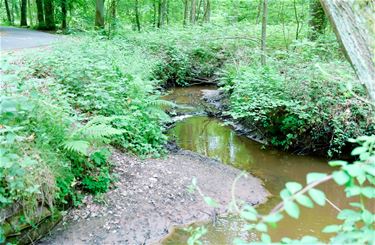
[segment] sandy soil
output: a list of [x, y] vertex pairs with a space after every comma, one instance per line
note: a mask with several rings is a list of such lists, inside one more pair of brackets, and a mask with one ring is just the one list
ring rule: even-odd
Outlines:
[[[223, 214], [227, 212], [228, 204], [231, 200], [231, 186], [235, 178], [240, 174], [239, 170], [191, 152], [181, 150], [171, 154], [165, 159], [149, 159], [143, 160], [117, 151], [113, 154], [114, 170], [119, 179], [114, 189], [105, 194], [100, 204], [94, 201], [92, 197], [87, 197], [80, 208], [71, 210], [61, 223], [52, 231], [50, 236], [44, 238], [39, 244], [156, 244], [177, 225], [183, 225], [198, 221], [211, 219], [218, 214]], [[238, 183], [236, 190], [236, 197], [254, 205], [265, 202], [268, 193], [257, 178], [250, 176], [246, 179], [242, 178]], [[214, 209], [206, 205], [198, 193], [189, 193], [187, 189], [193, 177], [196, 177], [199, 186], [205, 195], [212, 197], [220, 203], [222, 207]]]

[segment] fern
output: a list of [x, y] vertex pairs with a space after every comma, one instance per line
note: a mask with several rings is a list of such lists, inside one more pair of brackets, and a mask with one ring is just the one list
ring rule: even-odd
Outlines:
[[118, 129], [111, 127], [113, 126], [102, 124], [98, 124], [100, 125], [92, 125], [88, 127], [83, 128], [81, 132], [85, 137], [92, 139], [102, 140], [105, 137], [107, 137], [115, 135], [119, 135], [123, 133], [125, 131], [123, 130]]
[[69, 141], [68, 141], [63, 144], [64, 148], [70, 151], [76, 152], [85, 155], [87, 155], [89, 147], [90, 147], [90, 143], [88, 141], [82, 140], [71, 140]]

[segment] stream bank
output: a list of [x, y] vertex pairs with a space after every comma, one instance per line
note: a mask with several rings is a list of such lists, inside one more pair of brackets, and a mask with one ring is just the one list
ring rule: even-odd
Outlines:
[[[79, 208], [71, 210], [62, 223], [53, 231], [52, 235], [43, 239], [39, 244], [151, 244], [156, 243], [170, 232], [177, 225], [186, 225], [194, 222], [210, 220], [220, 214], [228, 212], [226, 208], [231, 200], [231, 186], [234, 180], [242, 171], [214, 160], [189, 151], [181, 150], [169, 155], [164, 159], [152, 159], [142, 160], [136, 157], [117, 151], [113, 154], [114, 171], [118, 176], [118, 181], [115, 188], [107, 193], [99, 200], [94, 200], [91, 196], [87, 197]], [[236, 193], [236, 197], [254, 205], [264, 203], [268, 194], [258, 178], [250, 176], [240, 180], [237, 185], [239, 189]], [[197, 182], [204, 193], [220, 202], [220, 208], [216, 209], [209, 207], [197, 193], [190, 194], [187, 189], [193, 177], [197, 177]]]

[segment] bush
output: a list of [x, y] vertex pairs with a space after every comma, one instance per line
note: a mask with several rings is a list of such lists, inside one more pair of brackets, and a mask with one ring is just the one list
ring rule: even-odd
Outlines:
[[[222, 85], [230, 100], [229, 114], [251, 127], [255, 126], [261, 129], [270, 144], [288, 150], [297, 150], [304, 153], [311, 152], [328, 153], [329, 156], [340, 155], [345, 149], [346, 143], [349, 138], [354, 138], [360, 135], [370, 134], [374, 132], [373, 115], [373, 108], [358, 98], [367, 96], [363, 86], [359, 84], [352, 73], [348, 74], [349, 66], [338, 60], [331, 61], [317, 60], [316, 51], [300, 50], [301, 54], [276, 53], [274, 59], [269, 59], [269, 65], [263, 68], [253, 64], [243, 65], [238, 67], [228, 66], [223, 73]], [[353, 84], [350, 91], [346, 86], [347, 82]], [[325, 72], [330, 70], [330, 75]]]

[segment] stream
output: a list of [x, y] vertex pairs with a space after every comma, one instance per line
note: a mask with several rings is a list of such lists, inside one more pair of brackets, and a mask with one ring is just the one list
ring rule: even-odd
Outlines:
[[[261, 213], [267, 213], [281, 200], [277, 196], [287, 181], [296, 181], [304, 185], [306, 174], [310, 172], [332, 172], [325, 159], [316, 157], [295, 155], [265, 147], [235, 132], [232, 127], [225, 125], [223, 121], [205, 115], [203, 110], [202, 90], [215, 90], [216, 87], [200, 86], [183, 88], [175, 88], [164, 98], [183, 106], [179, 113], [184, 114], [170, 131], [170, 135], [174, 137], [179, 147], [219, 160], [223, 163], [245, 171], [261, 179], [271, 195], [268, 201], [256, 209]], [[316, 206], [312, 209], [301, 207], [301, 217], [297, 220], [286, 216], [275, 229], [271, 229], [269, 233], [274, 241], [278, 241], [283, 237], [288, 237], [296, 239], [306, 235], [318, 236], [322, 241], [328, 241], [329, 235], [321, 232], [322, 228], [329, 224], [337, 223], [336, 216], [338, 211], [327, 203], [324, 207]], [[209, 231], [202, 239], [203, 244], [231, 244], [234, 238], [239, 237], [253, 241], [258, 239], [257, 234], [249, 234], [241, 231], [244, 223], [236, 217], [228, 216], [218, 218], [218, 222], [204, 224]], [[328, 199], [341, 209], [347, 206], [347, 202], [344, 192], [333, 183], [329, 182], [319, 188], [325, 192]], [[189, 234], [181, 227], [175, 229], [173, 233], [162, 241], [163, 245], [186, 244]], [[198, 226], [203, 224], [193, 224]]]

